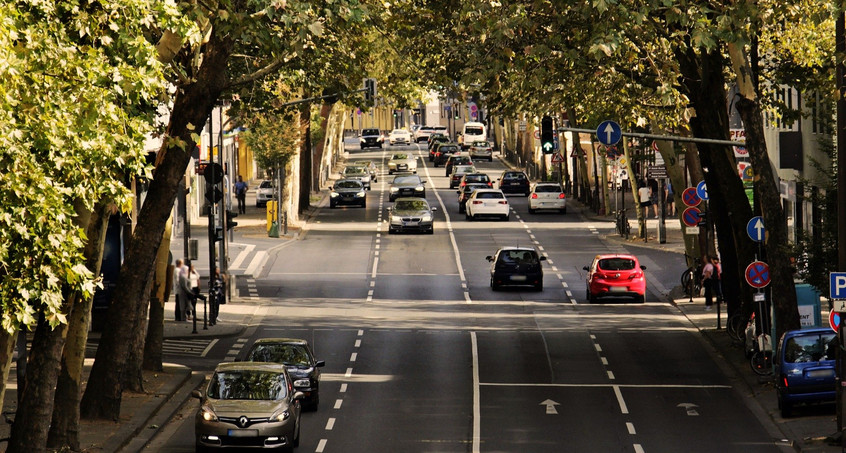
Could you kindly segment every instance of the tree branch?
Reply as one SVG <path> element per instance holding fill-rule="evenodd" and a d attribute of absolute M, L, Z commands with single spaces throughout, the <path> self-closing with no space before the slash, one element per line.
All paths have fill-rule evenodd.
<path fill-rule="evenodd" d="M 264 67 L 252 73 L 242 76 L 237 79 L 232 81 L 225 85 L 224 90 L 230 89 L 237 86 L 248 84 L 265 77 L 279 70 L 289 60 L 285 57 L 279 57 Z"/>

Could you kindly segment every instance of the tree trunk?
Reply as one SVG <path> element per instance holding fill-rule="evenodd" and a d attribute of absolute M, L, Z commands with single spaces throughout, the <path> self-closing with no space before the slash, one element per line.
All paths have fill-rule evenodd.
<path fill-rule="evenodd" d="M 138 317 L 140 304 L 147 304 L 149 292 L 145 292 L 163 233 L 176 197 L 177 187 L 184 175 L 190 159 L 190 152 L 196 144 L 192 136 L 202 127 L 212 110 L 213 104 L 227 84 L 226 66 L 233 46 L 228 38 L 218 36 L 218 28 L 213 28 L 208 43 L 204 45 L 202 65 L 190 83 L 179 87 L 166 132 L 167 138 L 157 156 L 155 175 L 151 182 L 117 283 L 96 357 L 82 401 L 81 417 L 118 420 L 120 409 L 124 366 L 128 358 L 133 324 L 144 322 Z"/>
<path fill-rule="evenodd" d="M 15 415 L 15 422 L 12 427 L 7 453 L 26 453 L 46 451 L 48 432 L 53 409 L 57 378 L 59 373 L 61 356 L 68 324 L 61 324 L 53 330 L 42 315 L 37 324 L 31 347 L 24 388 L 17 390 L 23 394 Z M 69 307 L 74 303 L 75 295 L 70 295 L 65 302 Z"/>
<path fill-rule="evenodd" d="M 299 189 L 298 206 L 295 212 L 302 214 L 310 207 L 311 185 L 311 175 L 313 152 L 311 140 L 310 117 L 311 104 L 303 104 L 300 108 L 300 129 L 302 140 L 299 155 Z"/>
<path fill-rule="evenodd" d="M 732 148 L 726 145 L 697 144 L 706 183 L 713 210 L 721 213 L 715 217 L 720 235 L 720 252 L 723 263 L 722 267 L 725 286 L 730 287 L 741 278 L 747 265 L 754 259 L 755 247 L 746 234 L 746 224 L 753 215 L 741 181 L 738 176 Z M 692 51 L 678 51 L 676 55 L 683 75 L 681 82 L 685 92 L 692 101 L 696 114 L 689 122 L 694 137 L 729 140 L 728 115 L 726 105 L 725 79 L 723 73 L 724 61 L 719 49 L 710 52 L 699 55 Z M 722 229 L 724 223 L 730 224 L 728 230 Z"/>
<path fill-rule="evenodd" d="M 144 346 L 144 353 L 142 366 L 143 370 L 158 371 L 163 371 L 162 357 L 164 318 L 164 301 L 168 300 L 172 286 L 172 267 L 169 262 L 169 257 L 172 217 L 167 222 L 156 259 L 155 284 L 157 290 L 150 301 L 149 319 Z"/>
<path fill-rule="evenodd" d="M 0 401 L 5 401 L 6 382 L 7 382 L 9 376 L 14 349 L 16 344 L 17 336 L 17 331 L 10 333 L 4 329 L 0 329 L 0 378 L 3 382 L 0 382 Z"/>
<path fill-rule="evenodd" d="M 89 297 L 80 300 L 69 316 L 67 338 L 61 360 L 61 369 L 56 387 L 54 406 L 47 444 L 50 448 L 57 449 L 65 448 L 74 451 L 80 451 L 79 436 L 79 408 L 82 389 L 82 377 L 86 347 L 90 325 L 93 298 Z M 101 201 L 95 208 L 87 226 L 86 235 L 89 240 L 84 251 L 87 267 L 97 276 L 100 272 L 108 222 L 113 208 L 110 204 Z"/>
<path fill-rule="evenodd" d="M 320 187 L 320 182 L 319 182 L 321 166 L 324 157 L 325 145 L 330 136 L 330 132 L 328 129 L 330 115 L 334 104 L 330 103 L 322 103 L 320 112 L 321 122 L 321 129 L 323 132 L 323 139 L 314 144 L 314 153 L 312 165 L 312 170 L 311 187 Z"/>
<path fill-rule="evenodd" d="M 790 249 L 786 221 L 782 207 L 777 181 L 768 155 L 760 106 L 757 100 L 757 93 L 752 76 L 752 68 L 743 46 L 729 44 L 728 48 L 737 79 L 740 97 L 736 105 L 745 126 L 747 141 L 746 145 L 755 175 L 754 184 L 755 190 L 760 200 L 760 206 L 767 234 L 765 242 L 771 282 L 770 293 L 779 297 L 772 297 L 777 339 L 787 330 L 797 329 L 801 328 L 790 256 Z"/>
<path fill-rule="evenodd" d="M 150 269 L 149 275 L 146 277 L 147 285 L 142 292 L 147 296 L 142 298 L 141 302 L 136 307 L 136 313 L 133 317 L 139 321 L 131 327 L 131 333 L 127 359 L 124 368 L 122 389 L 141 394 L 144 392 L 143 381 L 143 373 L 142 369 L 144 350 L 144 341 L 146 337 L 146 329 L 148 322 L 148 311 L 151 297 L 153 297 L 155 281 L 155 268 L 153 264 Z"/>

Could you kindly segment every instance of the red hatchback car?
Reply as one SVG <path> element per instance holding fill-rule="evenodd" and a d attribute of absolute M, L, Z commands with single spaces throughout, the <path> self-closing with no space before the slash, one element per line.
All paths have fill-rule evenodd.
<path fill-rule="evenodd" d="M 634 255 L 622 254 L 607 254 L 596 256 L 590 266 L 582 268 L 587 271 L 586 284 L 586 291 L 588 303 L 595 303 L 600 298 L 633 298 L 636 303 L 643 303 L 645 299 L 646 282 L 644 272 L 646 266 L 641 266 L 638 260 Z"/>

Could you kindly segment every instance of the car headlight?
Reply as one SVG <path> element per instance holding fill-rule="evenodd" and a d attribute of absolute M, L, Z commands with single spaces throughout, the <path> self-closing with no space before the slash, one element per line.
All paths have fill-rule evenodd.
<path fill-rule="evenodd" d="M 418 186 L 413 190 L 418 191 L 423 191 L 424 189 L 424 187 L 422 186 Z"/>
<path fill-rule="evenodd" d="M 391 217 L 391 222 L 394 223 L 400 223 L 402 222 L 402 218 L 401 216 L 393 215 Z"/>
<path fill-rule="evenodd" d="M 218 421 L 218 418 L 212 409 L 208 406 L 202 406 L 201 411 L 200 409 L 202 418 L 206 421 Z"/>
<path fill-rule="evenodd" d="M 366 192 L 363 191 L 356 193 L 356 195 L 355 195 L 357 198 L 361 198 L 366 196 Z"/>
<path fill-rule="evenodd" d="M 361 137 L 363 138 L 360 138 L 360 143 L 365 143 L 366 139 L 365 141 L 365 138 Z"/>
<path fill-rule="evenodd" d="M 311 383 L 309 379 L 298 379 L 293 382 L 294 387 L 309 387 Z"/>
<path fill-rule="evenodd" d="M 390 167 L 388 168 L 394 168 L 396 167 L 396 163 L 394 162 L 389 162 L 388 166 Z"/>
<path fill-rule="evenodd" d="M 369 182 L 370 180 L 370 176 L 368 175 L 361 178 L 362 183 L 363 182 Z"/>
<path fill-rule="evenodd" d="M 429 213 L 425 214 L 421 217 L 421 219 L 422 221 L 427 222 L 434 220 L 432 214 L 427 214 Z"/>
<path fill-rule="evenodd" d="M 290 413 L 287 409 L 276 412 L 270 418 L 270 420 L 275 421 L 284 421 L 290 418 Z"/>
<path fill-rule="evenodd" d="M 330 195 L 331 198 L 335 198 L 339 196 L 339 193 L 335 192 L 331 192 Z"/>
<path fill-rule="evenodd" d="M 395 193 L 399 191 L 399 188 L 395 187 L 391 187 L 390 190 L 390 192 Z"/>

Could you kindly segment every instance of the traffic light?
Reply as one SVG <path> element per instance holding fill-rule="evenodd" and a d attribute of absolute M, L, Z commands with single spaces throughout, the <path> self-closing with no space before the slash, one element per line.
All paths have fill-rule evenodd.
<path fill-rule="evenodd" d="M 458 120 L 459 118 L 460 120 L 460 109 L 458 104 L 455 104 L 453 108 L 454 115 L 454 119 Z"/>
<path fill-rule="evenodd" d="M 228 231 L 238 225 L 238 223 L 231 220 L 239 215 L 237 214 L 239 213 L 231 211 L 227 211 L 226 222 L 226 230 Z"/>
<path fill-rule="evenodd" d="M 552 154 L 554 150 L 554 140 L 555 132 L 553 126 L 553 119 L 549 116 L 543 116 L 541 122 L 541 147 L 544 154 Z"/>
<path fill-rule="evenodd" d="M 376 96 L 376 83 L 375 79 L 369 78 L 364 80 L 365 84 L 365 101 L 371 102 L 375 100 Z"/>

